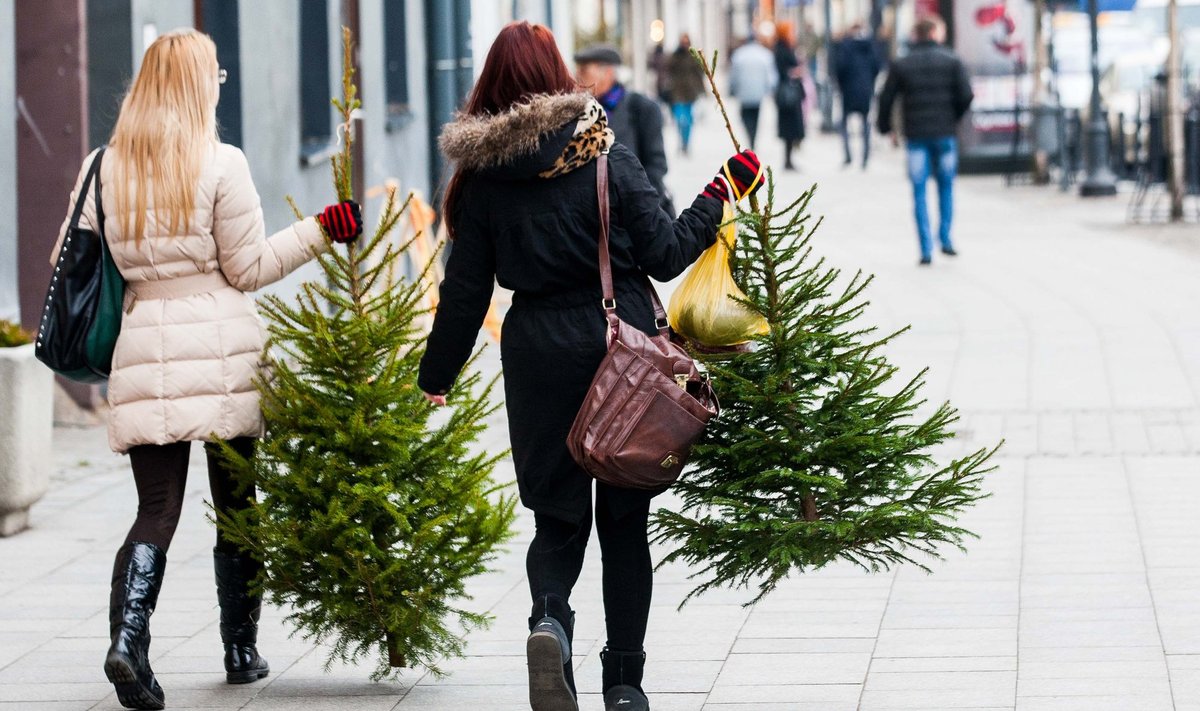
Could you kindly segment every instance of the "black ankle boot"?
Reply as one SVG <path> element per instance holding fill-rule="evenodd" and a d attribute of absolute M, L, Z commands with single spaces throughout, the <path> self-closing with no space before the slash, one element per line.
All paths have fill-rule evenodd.
<path fill-rule="evenodd" d="M 649 711 L 649 702 L 641 688 L 646 653 L 614 650 L 605 647 L 601 653 L 605 707 L 606 711 Z"/>
<path fill-rule="evenodd" d="M 260 564 L 252 557 L 246 554 L 231 554 L 214 548 L 214 565 L 220 611 L 220 631 L 225 653 L 224 662 L 228 684 L 252 683 L 269 675 L 269 666 L 266 660 L 259 655 L 256 646 L 258 625 L 261 609 L 261 597 L 249 593 L 249 585 L 260 569 Z"/>
<path fill-rule="evenodd" d="M 121 547 L 117 553 L 112 578 L 109 615 L 111 644 L 105 660 L 104 670 L 108 679 L 114 686 L 120 703 L 126 708 L 142 710 L 157 710 L 165 707 L 165 695 L 154 675 L 149 662 L 149 620 L 155 608 L 165 571 L 166 555 L 161 549 L 151 543 L 131 542 Z"/>
<path fill-rule="evenodd" d="M 527 654 L 529 673 L 529 692 L 532 711 L 578 711 L 573 674 L 571 645 L 573 636 L 574 615 L 566 601 L 556 595 L 547 595 L 536 598 L 529 622 L 531 633 L 527 640 Z"/>

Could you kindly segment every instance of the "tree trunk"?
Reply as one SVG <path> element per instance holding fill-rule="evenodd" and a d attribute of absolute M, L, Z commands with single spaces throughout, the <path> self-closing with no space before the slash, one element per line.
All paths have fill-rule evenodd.
<path fill-rule="evenodd" d="M 386 638 L 389 665 L 394 668 L 399 668 L 407 666 L 405 658 L 403 654 L 398 647 L 398 641 L 393 633 L 387 633 Z"/>
<path fill-rule="evenodd" d="M 811 494 L 802 497 L 802 510 L 805 521 L 812 522 L 818 520 L 818 511 L 815 496 Z"/>
<path fill-rule="evenodd" d="M 1170 215 L 1172 223 L 1183 219 L 1184 195 L 1185 190 L 1184 161 L 1183 115 L 1181 101 L 1180 32 L 1178 13 L 1178 0 L 1169 0 L 1167 9 L 1168 17 L 1169 52 L 1167 62 L 1167 90 L 1165 115 L 1169 153 L 1168 187 L 1171 200 Z"/>

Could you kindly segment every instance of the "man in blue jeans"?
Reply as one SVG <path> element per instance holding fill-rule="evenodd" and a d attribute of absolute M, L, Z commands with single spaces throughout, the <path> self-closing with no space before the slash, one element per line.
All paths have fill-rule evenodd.
<path fill-rule="evenodd" d="M 956 255 L 951 236 L 953 217 L 953 181 L 957 171 L 958 153 L 955 135 L 958 123 L 968 110 L 974 97 L 964 65 L 949 49 L 942 46 L 946 27 L 938 16 L 928 16 L 918 21 L 915 30 L 916 40 L 907 56 L 893 63 L 880 98 L 877 123 L 879 131 L 886 135 L 892 131 L 892 110 L 898 94 L 901 98 L 904 134 L 906 138 L 908 174 L 913 187 L 916 223 L 921 253 L 920 265 L 931 265 L 933 245 L 926 196 L 926 183 L 932 174 L 938 187 L 940 220 L 938 236 L 942 253 L 952 257 Z"/>

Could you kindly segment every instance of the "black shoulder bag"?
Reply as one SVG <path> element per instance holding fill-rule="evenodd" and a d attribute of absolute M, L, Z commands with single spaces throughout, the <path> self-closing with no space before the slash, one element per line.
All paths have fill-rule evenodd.
<path fill-rule="evenodd" d="M 120 332 L 125 283 L 113 260 L 104 236 L 104 216 L 101 195 L 100 168 L 105 149 L 101 148 L 92 162 L 78 195 L 49 285 L 35 347 L 36 357 L 58 374 L 78 382 L 93 383 L 106 381 L 111 370 L 113 351 Z M 79 221 L 94 179 L 97 231 L 80 229 Z"/>

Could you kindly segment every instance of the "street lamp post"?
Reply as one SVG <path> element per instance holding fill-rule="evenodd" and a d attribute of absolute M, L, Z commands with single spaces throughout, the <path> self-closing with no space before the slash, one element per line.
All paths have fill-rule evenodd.
<path fill-rule="evenodd" d="M 1090 114 L 1087 130 L 1086 176 L 1079 193 L 1085 197 L 1108 196 L 1116 194 L 1116 179 L 1109 165 L 1109 129 L 1101 108 L 1098 24 L 1098 0 L 1088 0 L 1088 9 L 1090 32 L 1090 54 L 1092 82 L 1090 105 Z"/>

